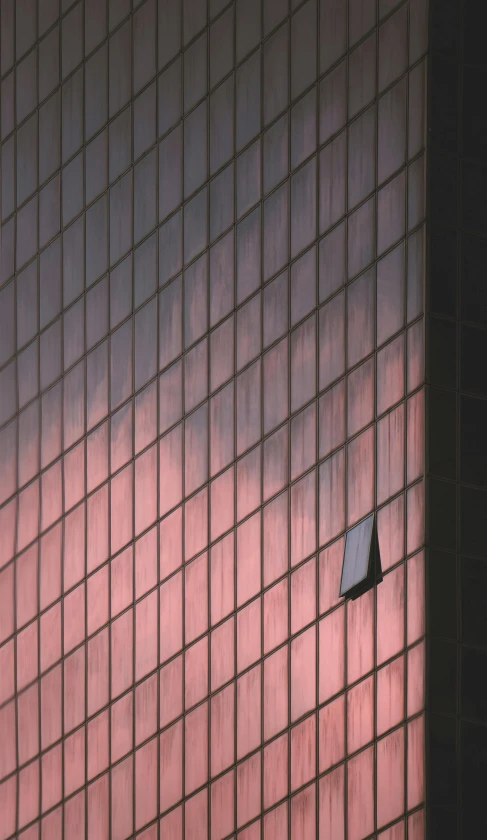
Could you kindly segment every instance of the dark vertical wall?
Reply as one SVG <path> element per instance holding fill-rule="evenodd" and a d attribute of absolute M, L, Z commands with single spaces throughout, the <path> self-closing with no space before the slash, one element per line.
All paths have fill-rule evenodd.
<path fill-rule="evenodd" d="M 487 657 L 487 454 L 486 433 L 487 407 L 487 147 L 486 54 L 482 39 L 482 5 L 472 0 L 431 4 L 430 15 L 428 154 L 429 186 L 429 275 L 427 350 L 427 376 L 429 383 L 428 451 L 429 495 L 428 518 L 429 566 L 429 732 L 428 745 L 429 837 L 464 839 L 486 833 L 485 791 L 487 782 L 487 718 L 486 691 Z"/>

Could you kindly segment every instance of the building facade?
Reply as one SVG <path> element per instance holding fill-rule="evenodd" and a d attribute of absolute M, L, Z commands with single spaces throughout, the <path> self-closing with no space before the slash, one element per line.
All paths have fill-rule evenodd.
<path fill-rule="evenodd" d="M 487 300 L 481 266 L 487 234 L 483 76 L 487 70 L 475 1 L 390 0 L 0 0 L 1 261 L 0 268 L 0 840 L 230 840 L 465 840 L 486 825 L 481 806 L 487 766 L 485 683 L 486 528 L 485 372 L 475 373 L 486 346 Z M 345 585 L 377 549 L 378 562 L 359 592 Z"/>

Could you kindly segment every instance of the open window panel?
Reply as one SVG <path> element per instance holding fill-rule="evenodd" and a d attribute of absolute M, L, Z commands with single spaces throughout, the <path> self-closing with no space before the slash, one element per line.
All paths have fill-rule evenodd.
<path fill-rule="evenodd" d="M 376 584 L 382 582 L 382 574 L 379 545 L 375 518 L 375 514 L 371 514 L 348 531 L 346 537 L 340 591 L 340 595 L 354 600 Z"/>

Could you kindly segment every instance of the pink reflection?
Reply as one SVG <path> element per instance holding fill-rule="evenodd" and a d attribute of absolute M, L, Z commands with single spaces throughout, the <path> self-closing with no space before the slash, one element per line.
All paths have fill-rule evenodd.
<path fill-rule="evenodd" d="M 208 703 L 207 701 L 185 716 L 185 795 L 187 796 L 199 787 L 207 782 L 208 776 Z"/>
<path fill-rule="evenodd" d="M 404 557 L 404 495 L 397 496 L 397 498 L 390 502 L 378 512 L 377 522 L 380 551 L 381 565 L 382 571 L 385 571 L 394 565 Z"/>
<path fill-rule="evenodd" d="M 288 578 L 286 577 L 280 582 L 265 592 L 263 604 L 264 616 L 264 655 L 272 650 L 288 638 Z"/>
<path fill-rule="evenodd" d="M 182 798 L 183 790 L 182 758 L 183 754 L 183 725 L 181 720 L 160 734 L 160 809 L 163 813 Z"/>
<path fill-rule="evenodd" d="M 425 840 L 425 813 L 423 808 L 408 817 L 408 840 Z"/>
<path fill-rule="evenodd" d="M 86 453 L 87 465 L 87 492 L 89 493 L 108 479 L 108 447 L 109 431 L 108 420 L 87 436 L 87 449 Z"/>
<path fill-rule="evenodd" d="M 87 752 L 88 756 L 87 763 L 87 779 L 89 781 L 102 772 L 107 769 L 109 762 L 109 712 L 106 710 L 89 722 L 87 728 L 87 741 L 88 747 Z"/>
<path fill-rule="evenodd" d="M 88 803 L 88 836 L 101 840 L 108 840 L 109 832 L 109 776 L 107 773 L 89 786 L 87 791 Z"/>
<path fill-rule="evenodd" d="M 205 636 L 196 643 L 185 649 L 185 709 L 189 709 L 205 697 L 208 693 L 208 636 Z"/>
<path fill-rule="evenodd" d="M 211 691 L 216 690 L 235 675 L 235 617 L 231 616 L 228 620 L 215 629 L 211 635 Z"/>
<path fill-rule="evenodd" d="M 41 741 L 42 749 L 44 749 L 52 744 L 62 736 L 62 664 L 60 664 L 41 679 Z"/>
<path fill-rule="evenodd" d="M 64 592 L 68 591 L 72 586 L 81 581 L 85 574 L 85 503 L 83 502 L 66 516 L 64 523 L 64 548 L 63 555 L 64 577 Z M 88 516 L 88 560 L 90 560 L 90 539 L 92 535 L 93 524 Z M 106 531 L 107 512 L 102 510 L 104 521 L 103 527 Z M 96 496 L 92 496 L 88 504 L 88 511 L 93 502 Z M 88 565 L 88 571 L 95 567 Z"/>
<path fill-rule="evenodd" d="M 404 407 L 401 403 L 395 410 L 390 412 L 377 423 L 377 504 L 381 504 L 402 489 L 404 485 Z"/>
<path fill-rule="evenodd" d="M 153 735 L 157 731 L 158 725 L 158 674 L 154 675 L 137 686 L 135 692 L 135 702 L 136 706 L 135 723 L 135 736 L 136 746 L 143 742 Z"/>
<path fill-rule="evenodd" d="M 85 720 L 85 680 L 86 674 L 85 651 L 85 645 L 64 660 L 64 722 L 65 732 L 69 732 Z"/>
<path fill-rule="evenodd" d="M 422 481 L 409 489 L 407 493 L 407 553 L 411 554 L 422 546 L 424 542 L 424 486 Z"/>
<path fill-rule="evenodd" d="M 154 591 L 137 603 L 135 609 L 135 681 L 140 680 L 157 667 L 158 663 L 158 642 L 157 638 L 158 608 L 158 591 Z"/>
<path fill-rule="evenodd" d="M 405 827 L 404 820 L 401 821 L 392 826 L 379 834 L 379 840 L 405 840 Z"/>
<path fill-rule="evenodd" d="M 407 750 L 408 761 L 407 774 L 408 796 L 407 806 L 409 810 L 424 802 L 424 714 L 408 723 L 407 732 L 408 743 Z"/>
<path fill-rule="evenodd" d="M 232 380 L 226 387 L 213 396 L 210 403 L 210 437 L 211 445 L 210 468 L 211 476 L 215 475 L 228 465 L 235 458 L 234 449 L 234 384 Z M 202 441 L 199 445 L 204 445 Z M 188 492 L 188 486 L 185 491 Z"/>
<path fill-rule="evenodd" d="M 28 545 L 38 536 L 39 528 L 39 510 L 40 504 L 39 479 L 36 479 L 19 494 L 18 501 L 17 542 L 17 552 L 21 551 Z"/>
<path fill-rule="evenodd" d="M 261 840 L 261 822 L 260 817 L 259 819 L 243 830 L 238 833 L 238 840 Z"/>
<path fill-rule="evenodd" d="M 108 495 L 108 483 L 87 499 L 87 571 L 89 572 L 97 568 L 109 558 L 109 552 L 108 513 L 109 508 Z M 114 550 L 112 546 L 112 554 Z M 130 511 L 130 518 L 132 514 Z"/>
<path fill-rule="evenodd" d="M 85 803 L 85 791 L 83 790 L 78 795 L 64 803 L 64 833 L 67 838 L 68 836 L 74 840 L 84 840 L 85 836 L 85 814 L 86 810 Z"/>
<path fill-rule="evenodd" d="M 347 602 L 347 683 L 351 684 L 373 669 L 374 663 L 374 590 L 370 590 L 356 600 Z"/>
<path fill-rule="evenodd" d="M 288 661 L 289 655 L 288 646 L 286 645 L 264 660 L 264 739 L 267 740 L 283 730 L 288 724 Z"/>
<path fill-rule="evenodd" d="M 287 490 L 264 508 L 263 519 L 264 582 L 264 586 L 267 586 L 287 571 L 289 562 L 288 557 L 289 548 L 288 543 L 288 495 Z"/>
<path fill-rule="evenodd" d="M 164 817 L 161 818 L 160 823 L 160 828 L 161 838 L 171 838 L 171 840 L 183 840 L 183 819 L 182 806 L 179 806 Z"/>
<path fill-rule="evenodd" d="M 87 579 L 87 600 L 88 604 L 87 617 L 87 635 L 89 636 L 95 632 L 101 627 L 108 622 L 109 614 L 108 569 L 108 565 L 105 565 L 97 572 Z"/>
<path fill-rule="evenodd" d="M 291 722 L 295 721 L 308 711 L 315 707 L 316 703 L 316 624 L 295 638 L 291 643 Z"/>
<path fill-rule="evenodd" d="M 295 634 L 312 621 L 316 619 L 316 560 L 314 557 L 291 574 L 291 634 Z"/>
<path fill-rule="evenodd" d="M 184 512 L 185 520 L 185 561 L 190 559 L 207 547 L 208 543 L 208 488 L 206 486 L 185 503 L 185 508 Z"/>
<path fill-rule="evenodd" d="M 401 722 L 404 718 L 404 655 L 377 671 L 377 736 L 381 735 Z"/>
<path fill-rule="evenodd" d="M 314 782 L 291 799 L 291 840 L 301 840 L 303 837 L 307 840 L 316 840 L 316 786 Z"/>
<path fill-rule="evenodd" d="M 133 694 L 130 692 L 111 706 L 111 759 L 112 763 L 117 761 L 131 750 L 133 746 Z"/>
<path fill-rule="evenodd" d="M 157 811 L 157 800 L 158 796 L 157 787 L 158 745 L 158 739 L 154 738 L 135 753 L 135 825 L 136 831 L 155 818 Z"/>
<path fill-rule="evenodd" d="M 42 840 L 63 840 L 63 808 L 61 804 L 57 809 L 43 818 L 41 832 Z"/>
<path fill-rule="evenodd" d="M 267 809 L 283 798 L 288 795 L 288 733 L 286 732 L 281 736 L 273 741 L 264 748 L 264 809 Z"/>
<path fill-rule="evenodd" d="M 183 708 L 182 682 L 183 670 L 183 660 L 182 655 L 170 661 L 167 665 L 160 669 L 160 727 L 162 728 L 177 717 L 182 714 Z"/>
<path fill-rule="evenodd" d="M 264 444 L 263 465 L 263 501 L 265 502 L 278 493 L 286 486 L 289 480 L 288 476 L 289 448 L 289 439 L 288 424 L 286 424 L 265 440 Z"/>
<path fill-rule="evenodd" d="M 185 840 L 208 840 L 207 826 L 208 824 L 208 794 L 207 787 L 193 797 L 185 801 Z"/>
<path fill-rule="evenodd" d="M 319 832 L 320 840 L 344 840 L 344 766 L 342 765 L 320 779 L 319 786 Z"/>
<path fill-rule="evenodd" d="M 85 637 L 85 585 L 83 583 L 64 597 L 64 624 L 63 641 L 64 655 L 68 653 L 83 641 Z"/>
<path fill-rule="evenodd" d="M 316 550 L 316 471 L 314 470 L 291 487 L 291 566 L 295 565 Z"/>
<path fill-rule="evenodd" d="M 182 507 L 178 507 L 174 512 L 160 522 L 160 580 L 163 580 L 182 565 Z"/>
<path fill-rule="evenodd" d="M 16 823 L 17 787 L 17 776 L 12 776 L 10 779 L 0 784 L 0 812 L 2 815 L 2 824 L 0 827 L 0 837 L 4 840 L 15 833 Z"/>
<path fill-rule="evenodd" d="M 137 599 L 144 595 L 156 585 L 158 581 L 158 560 L 157 553 L 158 533 L 157 525 L 137 541 L 135 545 L 135 591 Z"/>
<path fill-rule="evenodd" d="M 323 545 L 338 535 L 345 528 L 345 458 L 343 448 L 319 466 L 319 545 Z"/>
<path fill-rule="evenodd" d="M 221 840 L 232 832 L 234 828 L 234 771 L 232 770 L 212 784 L 211 789 L 211 840 Z"/>
<path fill-rule="evenodd" d="M 264 840 L 276 840 L 276 838 L 281 838 L 284 840 L 288 837 L 288 802 L 286 801 L 278 807 L 264 816 L 263 826 L 264 830 Z"/>
<path fill-rule="evenodd" d="M 320 552 L 319 557 L 318 575 L 319 583 L 319 614 L 321 615 L 340 602 L 339 594 L 345 543 L 344 539 L 341 538 L 327 548 Z"/>
<path fill-rule="evenodd" d="M 404 396 L 404 334 L 400 334 L 396 339 L 387 345 L 377 353 L 377 414 L 380 415 L 397 402 Z"/>
<path fill-rule="evenodd" d="M 348 840 L 360 840 L 374 831 L 374 748 L 373 746 L 360 753 L 348 762 Z"/>
<path fill-rule="evenodd" d="M 135 454 L 137 454 L 156 439 L 157 435 L 157 382 L 154 381 L 149 385 L 139 394 L 135 397 Z"/>
<path fill-rule="evenodd" d="M 17 764 L 16 751 L 16 719 L 15 700 L 12 700 L 9 704 L 0 709 L 0 736 L 2 740 L 2 750 L 0 754 L 0 779 L 4 778 L 15 770 Z"/>
<path fill-rule="evenodd" d="M 40 805 L 39 798 L 40 777 L 39 766 L 39 760 L 37 759 L 19 772 L 19 781 L 18 822 L 19 828 L 23 828 L 27 824 L 39 816 Z"/>
<path fill-rule="evenodd" d="M 261 666 L 258 664 L 237 680 L 237 760 L 258 747 L 261 741 Z"/>
<path fill-rule="evenodd" d="M 347 754 L 353 753 L 374 739 L 374 677 L 371 676 L 350 689 L 347 694 Z"/>
<path fill-rule="evenodd" d="M 64 455 L 64 511 L 69 511 L 85 494 L 85 442 L 84 440 Z M 44 486 L 43 489 L 43 508 L 42 515 L 44 519 Z M 58 516 L 54 516 L 50 519 L 51 523 Z M 61 492 L 61 485 L 59 489 Z"/>
<path fill-rule="evenodd" d="M 42 474 L 41 479 L 41 533 L 48 528 L 61 517 L 63 511 L 62 502 L 62 477 L 61 462 L 59 461 Z M 75 503 L 82 497 L 83 491 L 80 494 L 76 493 Z"/>
<path fill-rule="evenodd" d="M 133 830 L 133 756 L 129 756 L 126 760 L 112 768 L 111 773 L 111 804 L 112 826 L 111 836 L 112 840 L 124 840 Z"/>
<path fill-rule="evenodd" d="M 424 635 L 425 629 L 425 585 L 424 552 L 422 551 L 409 559 L 407 565 L 407 641 L 408 645 L 412 644 Z"/>
<path fill-rule="evenodd" d="M 257 508 L 261 503 L 261 447 L 260 444 L 237 462 L 237 521 L 239 522 Z"/>
<path fill-rule="evenodd" d="M 0 573 L 0 643 L 14 633 L 14 606 L 15 602 L 14 595 L 14 564 L 12 564 Z M 18 566 L 19 561 L 17 561 L 17 570 Z"/>
<path fill-rule="evenodd" d="M 234 526 L 234 466 L 222 474 L 211 483 L 211 542 L 217 539 L 224 533 Z"/>
<path fill-rule="evenodd" d="M 17 635 L 17 691 L 21 690 L 38 676 L 38 621 L 36 620 L 29 625 Z"/>
<path fill-rule="evenodd" d="M 234 682 L 211 698 L 211 776 L 213 777 L 229 767 L 235 760 L 234 753 L 235 689 Z"/>
<path fill-rule="evenodd" d="M 13 696 L 15 690 L 14 671 L 14 639 L 0 647 L 0 705 L 3 705 L 6 700 Z"/>
<path fill-rule="evenodd" d="M 234 608 L 234 534 L 230 534 L 211 548 L 210 570 L 211 592 L 211 622 L 212 626 L 228 615 Z"/>
<path fill-rule="evenodd" d="M 111 553 L 115 554 L 129 542 L 133 537 L 132 519 L 133 511 L 133 466 L 131 464 L 115 476 L 111 481 Z"/>
<path fill-rule="evenodd" d="M 257 661 L 261 656 L 261 599 L 257 598 L 237 613 L 237 672 L 239 673 Z"/>
<path fill-rule="evenodd" d="M 135 461 L 135 535 L 137 536 L 147 529 L 157 519 L 157 449 L 155 444 Z"/>
<path fill-rule="evenodd" d="M 319 622 L 319 700 L 321 704 L 343 689 L 345 681 L 345 644 L 344 640 L 345 622 L 345 607 L 340 607 L 328 615 Z"/>
<path fill-rule="evenodd" d="M 311 405 L 291 420 L 291 481 L 293 481 L 300 475 L 316 463 L 316 404 L 314 401 Z"/>
<path fill-rule="evenodd" d="M 402 727 L 378 742 L 377 747 L 377 825 L 381 827 L 399 816 L 404 810 L 404 728 Z"/>
<path fill-rule="evenodd" d="M 409 393 L 424 382 L 424 352 L 423 319 L 422 319 L 409 328 L 407 332 L 407 388 Z"/>
<path fill-rule="evenodd" d="M 62 545 L 62 523 L 60 523 L 41 538 L 40 545 L 40 609 L 44 609 L 60 597 L 61 593 L 61 567 Z"/>
<path fill-rule="evenodd" d="M 6 505 L 0 509 L 0 527 L 2 535 L 2 540 L 0 543 L 0 569 L 4 567 L 14 555 L 15 550 L 16 523 L 18 503 L 18 497 L 16 496 Z"/>
<path fill-rule="evenodd" d="M 237 826 L 239 827 L 249 822 L 259 814 L 261 810 L 261 763 L 262 753 L 258 752 L 237 766 Z"/>
<path fill-rule="evenodd" d="M 382 582 L 377 588 L 377 661 L 379 665 L 403 649 L 404 645 L 404 602 L 405 598 L 404 575 L 404 564 L 402 564 L 386 574 Z"/>
<path fill-rule="evenodd" d="M 24 764 L 39 754 L 39 707 L 38 684 L 37 682 L 28 689 L 19 695 L 17 699 L 18 754 L 19 765 Z"/>
<path fill-rule="evenodd" d="M 113 622 L 111 626 L 111 693 L 112 699 L 124 692 L 133 683 L 133 610 L 132 608 Z"/>
<path fill-rule="evenodd" d="M 182 648 L 182 575 L 180 571 L 160 587 L 160 663 L 164 663 Z"/>
<path fill-rule="evenodd" d="M 160 440 L 159 445 L 160 500 L 159 509 L 160 518 L 171 509 L 181 502 L 182 496 L 182 425 L 180 425 Z"/>
<path fill-rule="evenodd" d="M 37 544 L 17 558 L 16 565 L 17 576 L 16 581 L 17 609 L 17 629 L 21 628 L 37 614 L 38 606 L 37 586 L 36 582 L 38 571 L 38 549 Z M 2 574 L 2 589 L 10 589 L 9 583 L 12 579 L 13 565 Z M 7 594 L 2 599 L 2 608 L 4 603 L 8 616 L 10 612 L 7 606 Z M 12 593 L 12 604 L 13 602 L 13 591 Z"/>
<path fill-rule="evenodd" d="M 83 726 L 72 735 L 64 739 L 63 743 L 64 749 L 64 795 L 68 796 L 85 784 L 85 728 Z"/>
<path fill-rule="evenodd" d="M 237 528 L 237 608 L 259 592 L 261 584 L 261 513 L 259 511 Z"/>
<path fill-rule="evenodd" d="M 88 641 L 88 669 L 87 673 L 88 685 L 88 714 L 90 715 L 102 708 L 108 702 L 109 696 L 109 641 L 108 628 L 105 629 Z M 117 655 L 116 641 L 112 638 L 112 654 L 115 658 L 115 662 L 112 662 L 112 667 L 117 665 L 116 655 Z M 116 693 L 118 687 L 115 682 L 113 689 Z"/>
<path fill-rule="evenodd" d="M 345 699 L 343 694 L 319 710 L 319 773 L 323 772 L 343 759 L 345 755 Z"/>
<path fill-rule="evenodd" d="M 348 437 L 351 437 L 374 420 L 374 361 L 373 357 L 347 375 L 347 407 L 348 411 L 347 426 Z"/>
<path fill-rule="evenodd" d="M 349 527 L 371 511 L 374 503 L 375 427 L 370 427 L 348 444 L 347 506 L 348 512 L 347 520 Z"/>
<path fill-rule="evenodd" d="M 425 703 L 425 646 L 424 641 L 408 651 L 408 660 L 407 664 L 408 670 L 407 701 L 407 713 L 409 717 L 423 710 Z"/>
<path fill-rule="evenodd" d="M 424 471 L 424 394 L 422 389 L 408 400 L 407 407 L 407 482 L 408 484 L 419 478 Z"/>
<path fill-rule="evenodd" d="M 291 793 L 308 782 L 316 775 L 316 715 L 315 713 L 291 729 Z"/>
<path fill-rule="evenodd" d="M 185 567 L 185 643 L 189 644 L 208 629 L 208 556 L 206 552 Z"/>

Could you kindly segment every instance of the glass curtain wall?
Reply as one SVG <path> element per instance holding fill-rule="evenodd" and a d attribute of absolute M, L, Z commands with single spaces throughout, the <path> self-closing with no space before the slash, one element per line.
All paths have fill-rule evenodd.
<path fill-rule="evenodd" d="M 61 0 L 1 0 L 0 584 L 0 840 L 123 840 L 225 840 L 424 840 L 424 457 L 423 337 L 425 133 L 427 15 L 426 0 Z M 377 531 L 383 580 L 352 601 L 339 597 L 346 531 L 372 513 Z"/>

